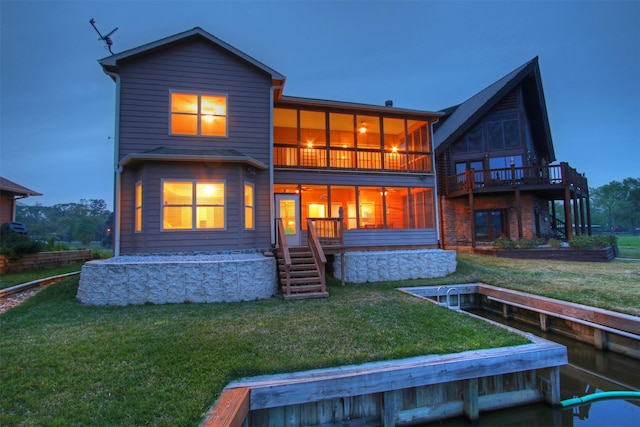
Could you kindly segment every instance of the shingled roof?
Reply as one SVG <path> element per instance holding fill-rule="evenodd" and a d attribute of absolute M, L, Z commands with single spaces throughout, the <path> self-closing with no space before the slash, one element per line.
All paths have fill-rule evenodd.
<path fill-rule="evenodd" d="M 532 131 L 537 140 L 544 144 L 544 148 L 548 151 L 550 161 L 555 160 L 555 156 L 551 136 L 538 62 L 538 57 L 535 57 L 459 105 L 442 110 L 443 115 L 442 124 L 434 131 L 434 145 L 438 154 L 457 140 L 469 130 L 486 114 L 511 91 L 520 84 L 524 86 L 523 90 L 525 105 L 527 112 L 532 123 Z"/>
<path fill-rule="evenodd" d="M 0 191 L 4 191 L 25 197 L 32 196 L 42 196 L 42 194 L 18 184 L 5 178 L 0 177 Z"/>

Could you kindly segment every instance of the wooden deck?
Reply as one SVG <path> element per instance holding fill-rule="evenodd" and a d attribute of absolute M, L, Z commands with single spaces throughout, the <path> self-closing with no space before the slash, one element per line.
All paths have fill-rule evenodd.
<path fill-rule="evenodd" d="M 532 166 L 477 170 L 472 169 L 458 174 L 446 177 L 445 193 L 446 197 L 451 198 L 466 196 L 470 191 L 476 194 L 502 192 L 509 192 L 516 188 L 522 191 L 537 191 L 549 193 L 556 193 L 558 198 L 563 197 L 566 188 L 580 195 L 588 195 L 588 188 L 587 179 L 566 163 L 551 166 Z"/>

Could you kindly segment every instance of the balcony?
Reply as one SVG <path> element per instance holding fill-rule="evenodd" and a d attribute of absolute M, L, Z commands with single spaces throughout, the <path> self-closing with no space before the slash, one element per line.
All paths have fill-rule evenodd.
<path fill-rule="evenodd" d="M 305 148 L 283 144 L 274 144 L 274 166 L 285 168 L 325 169 L 342 170 L 382 171 L 417 173 L 432 173 L 432 160 L 431 153 L 421 152 L 355 148 L 337 148 L 333 147 L 311 148 Z"/>
<path fill-rule="evenodd" d="M 476 194 L 512 191 L 516 189 L 523 191 L 536 191 L 562 194 L 567 188 L 576 194 L 584 196 L 588 195 L 587 179 L 566 163 L 560 163 L 559 165 L 514 167 L 507 168 L 478 170 L 472 169 L 446 178 L 445 185 L 445 194 L 448 199 L 468 195 L 470 191 Z"/>

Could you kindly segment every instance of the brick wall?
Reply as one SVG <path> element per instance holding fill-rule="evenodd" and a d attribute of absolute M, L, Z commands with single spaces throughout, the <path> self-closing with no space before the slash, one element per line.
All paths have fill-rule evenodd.
<path fill-rule="evenodd" d="M 454 248 L 458 246 L 470 246 L 473 232 L 470 221 L 470 210 L 468 198 L 447 199 L 442 195 L 440 199 L 442 210 L 442 223 L 444 238 L 444 248 Z M 539 209 L 540 226 L 542 235 L 549 234 L 551 230 L 551 223 L 543 220 L 544 216 L 550 217 L 546 201 L 530 194 L 521 194 L 522 214 L 522 229 L 524 238 L 532 238 L 536 236 L 535 207 Z M 507 211 L 508 231 L 508 237 L 518 239 L 518 221 L 517 216 L 515 194 L 511 193 L 502 195 L 478 196 L 474 198 L 474 210 L 503 210 Z"/>

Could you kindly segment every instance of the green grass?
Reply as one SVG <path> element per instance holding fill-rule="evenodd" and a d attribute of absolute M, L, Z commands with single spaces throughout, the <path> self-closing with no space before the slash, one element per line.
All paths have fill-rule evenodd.
<path fill-rule="evenodd" d="M 20 284 L 29 282 L 35 280 L 72 272 L 76 272 L 81 270 L 82 264 L 76 264 L 49 269 L 19 273 L 12 273 L 0 275 L 0 289 L 11 287 Z"/>
<path fill-rule="evenodd" d="M 620 235 L 618 237 L 618 247 L 620 251 L 620 258 L 631 258 L 640 259 L 640 236 Z"/>
<path fill-rule="evenodd" d="M 481 282 L 493 285 L 611 310 L 640 317 L 640 262 L 628 261 L 615 261 L 606 263 L 565 262 L 541 260 L 522 260 L 501 258 L 463 253 L 458 253 L 458 267 L 464 267 L 473 272 L 467 276 L 469 282 Z"/>
<path fill-rule="evenodd" d="M 341 287 L 333 280 L 329 288 L 330 298 L 301 301 L 285 301 L 279 298 L 243 303 L 113 307 L 82 306 L 75 298 L 78 278 L 69 278 L 47 288 L 23 304 L 0 315 L 0 359 L 4 362 L 0 374 L 0 425 L 152 425 L 156 426 L 197 425 L 225 385 L 231 380 L 243 377 L 406 357 L 425 354 L 440 354 L 525 343 L 524 338 L 477 319 L 448 310 L 396 291 L 395 287 L 407 282 Z M 471 273 L 466 265 L 447 280 L 459 281 Z"/>
<path fill-rule="evenodd" d="M 228 382 L 243 377 L 406 357 L 424 354 L 441 354 L 524 343 L 523 338 L 479 320 L 425 302 L 397 291 L 395 287 L 481 282 L 614 310 L 638 316 L 640 312 L 640 262 L 582 263 L 504 259 L 459 253 L 457 272 L 445 278 L 340 287 L 334 279 L 330 282 L 328 299 L 285 301 L 279 298 L 242 303 L 214 304 L 149 305 L 124 307 L 85 307 L 75 299 L 78 278 L 69 278 L 48 287 L 23 304 L 0 315 L 0 425 L 152 425 L 156 426 L 197 425 Z"/>

